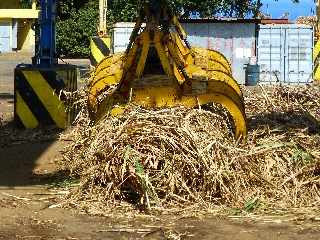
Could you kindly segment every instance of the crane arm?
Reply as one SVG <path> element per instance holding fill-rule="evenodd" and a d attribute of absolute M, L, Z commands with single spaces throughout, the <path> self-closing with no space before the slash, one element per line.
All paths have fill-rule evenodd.
<path fill-rule="evenodd" d="M 107 19 L 106 21 L 107 16 L 108 2 L 107 0 L 99 0 L 99 31 L 98 29 L 99 36 L 106 36 L 107 34 Z"/>

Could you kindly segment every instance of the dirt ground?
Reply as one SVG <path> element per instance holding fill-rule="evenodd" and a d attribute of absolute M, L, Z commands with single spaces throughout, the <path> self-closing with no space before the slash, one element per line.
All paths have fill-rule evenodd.
<path fill-rule="evenodd" d="M 296 214 L 285 215 L 280 213 L 272 216 L 262 216 L 251 214 L 243 216 L 218 216 L 212 213 L 197 215 L 190 217 L 185 217 L 170 213 L 159 216 L 150 216 L 142 213 L 112 216 L 94 216 L 82 211 L 70 208 L 66 209 L 59 207 L 59 200 L 65 191 L 56 186 L 56 179 L 60 175 L 56 161 L 61 156 L 60 152 L 67 143 L 58 139 L 58 133 L 54 130 L 47 130 L 42 137 L 36 132 L 21 130 L 16 129 L 12 123 L 13 111 L 13 69 L 16 64 L 22 61 L 28 61 L 28 56 L 13 55 L 4 57 L 0 55 L 0 115 L 2 119 L 0 127 L 0 239 L 8 240 L 15 239 L 53 239 L 57 240 L 96 239 L 218 239 L 251 240 L 256 239 L 267 240 L 320 239 L 320 216 L 307 216 L 298 209 Z"/>

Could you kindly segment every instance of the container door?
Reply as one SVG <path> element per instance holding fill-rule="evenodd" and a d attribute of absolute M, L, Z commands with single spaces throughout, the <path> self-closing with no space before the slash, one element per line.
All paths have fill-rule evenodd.
<path fill-rule="evenodd" d="M 270 84 L 279 82 L 283 81 L 284 77 L 284 66 L 283 61 L 284 49 L 283 47 L 284 35 L 281 27 L 276 27 L 265 25 L 260 25 L 260 28 L 258 42 L 258 63 L 260 66 L 260 83 L 265 84 Z"/>
<path fill-rule="evenodd" d="M 130 23 L 118 23 L 120 24 L 116 24 L 115 28 L 113 30 L 113 52 L 116 53 L 125 52 L 130 41 L 130 37 L 134 27 L 134 24 Z"/>
<path fill-rule="evenodd" d="M 286 73 L 286 78 L 284 82 L 286 84 L 304 84 L 308 83 L 312 81 L 312 70 L 313 66 L 312 61 L 312 48 L 313 44 L 312 39 L 313 39 L 312 34 L 312 29 L 304 27 L 302 28 L 296 27 L 292 28 L 286 28 L 286 46 L 287 54 Z"/>
<path fill-rule="evenodd" d="M 0 21 L 0 53 L 11 52 L 11 50 L 12 50 L 10 37 L 11 33 L 11 22 Z"/>

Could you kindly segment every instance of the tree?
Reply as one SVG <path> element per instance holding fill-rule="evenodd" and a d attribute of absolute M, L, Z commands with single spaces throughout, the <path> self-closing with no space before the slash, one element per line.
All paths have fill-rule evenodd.
<path fill-rule="evenodd" d="M 57 9 L 59 20 L 62 20 L 70 18 L 73 13 L 78 11 L 84 8 L 91 8 L 97 10 L 98 10 L 98 8 L 99 0 L 57 0 Z"/>
<path fill-rule="evenodd" d="M 90 52 L 89 46 L 91 37 L 96 35 L 97 31 L 98 13 L 98 5 L 91 2 L 84 3 L 82 6 L 79 1 L 73 1 L 77 4 L 75 4 L 70 0 L 65 2 L 61 2 L 67 4 L 63 5 L 60 4 L 58 9 L 59 15 L 57 22 L 57 45 L 58 53 L 65 56 L 74 57 L 78 56 L 85 57 L 89 56 Z"/>
<path fill-rule="evenodd" d="M 183 18 L 188 18 L 192 15 L 197 15 L 200 17 L 211 18 L 216 16 L 239 17 L 243 18 L 249 15 L 254 15 L 259 10 L 262 5 L 260 0 L 194 0 L 168 0 L 168 2 L 176 13 L 178 15 Z M 109 0 L 109 13 L 111 21 L 133 21 L 135 17 L 136 7 L 138 4 L 139 0 Z"/>

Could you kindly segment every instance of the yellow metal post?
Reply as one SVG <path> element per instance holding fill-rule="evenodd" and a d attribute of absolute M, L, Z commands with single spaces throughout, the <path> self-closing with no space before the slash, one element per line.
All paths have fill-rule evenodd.
<path fill-rule="evenodd" d="M 32 0 L 32 10 L 36 10 L 36 4 L 37 6 L 36 1 L 36 0 Z"/>
<path fill-rule="evenodd" d="M 320 81 L 320 69 L 319 65 L 320 53 L 320 40 L 319 36 L 320 22 L 320 0 L 317 0 L 316 7 L 317 20 L 315 28 L 315 43 L 313 53 L 314 71 L 313 70 L 314 76 L 314 80 Z"/>
<path fill-rule="evenodd" d="M 91 66 L 95 67 L 100 62 L 107 56 L 110 54 L 111 43 L 111 39 L 108 33 L 107 28 L 107 0 L 99 0 L 99 21 L 98 32 L 98 36 L 94 37 L 91 39 L 90 48 L 90 52 L 91 52 L 90 56 Z"/>
<path fill-rule="evenodd" d="M 99 36 L 105 36 L 107 33 L 106 21 L 107 9 L 107 0 L 99 0 Z"/>

